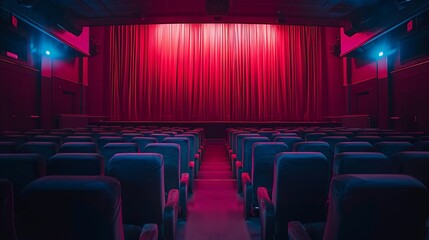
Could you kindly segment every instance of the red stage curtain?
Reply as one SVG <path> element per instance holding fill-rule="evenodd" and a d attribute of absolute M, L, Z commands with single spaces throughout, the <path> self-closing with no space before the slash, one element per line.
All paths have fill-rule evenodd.
<path fill-rule="evenodd" d="M 112 120 L 151 120 L 252 121 L 305 121 L 322 119 L 323 110 L 321 27 L 242 24 L 158 24 L 156 25 L 114 26 L 110 27 L 110 71 Z"/>

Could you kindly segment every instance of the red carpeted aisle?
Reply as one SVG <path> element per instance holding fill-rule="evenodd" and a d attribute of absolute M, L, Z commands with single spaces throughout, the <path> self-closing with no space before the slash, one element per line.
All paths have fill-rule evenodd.
<path fill-rule="evenodd" d="M 177 239 L 192 240 L 202 239 L 213 240 L 221 240 L 237 239 L 241 240 L 252 239 L 260 239 L 260 229 L 258 219 L 253 219 L 249 221 L 245 221 L 242 214 L 243 204 L 242 198 L 236 193 L 236 182 L 233 178 L 229 163 L 226 157 L 225 148 L 225 143 L 223 139 L 208 139 L 206 143 L 206 150 L 201 168 L 195 183 L 194 193 L 189 200 L 189 217 L 187 221 L 180 221 L 178 225 Z"/>

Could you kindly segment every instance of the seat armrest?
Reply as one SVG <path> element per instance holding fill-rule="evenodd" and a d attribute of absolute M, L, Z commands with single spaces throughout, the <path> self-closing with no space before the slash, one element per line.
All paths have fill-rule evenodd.
<path fill-rule="evenodd" d="M 200 161 L 201 159 L 199 154 L 197 153 L 195 154 L 194 155 L 194 160 L 195 164 L 196 164 L 194 169 L 195 171 L 195 177 L 197 177 L 198 170 L 200 169 Z"/>
<path fill-rule="evenodd" d="M 180 182 L 179 193 L 179 216 L 184 219 L 187 220 L 188 214 L 188 208 L 187 204 L 188 194 L 189 178 L 189 174 L 187 173 L 183 173 L 181 176 Z"/>
<path fill-rule="evenodd" d="M 234 175 L 236 175 L 233 177 L 239 178 L 241 175 L 242 169 L 243 165 L 242 167 L 242 162 L 238 160 L 236 160 L 235 163 L 235 171 Z M 238 172 L 239 174 L 239 169 L 240 170 L 241 170 L 239 175 Z"/>
<path fill-rule="evenodd" d="M 235 163 L 237 161 L 237 157 L 236 154 L 232 154 L 231 157 L 230 162 L 231 160 L 231 168 L 233 172 L 234 176 L 235 175 L 236 172 Z M 235 176 L 233 177 L 236 178 L 240 176 Z"/>
<path fill-rule="evenodd" d="M 165 205 L 164 214 L 164 235 L 165 239 L 175 239 L 176 233 L 176 229 L 178 214 L 179 192 L 177 189 L 173 189 L 169 191 L 167 201 Z"/>
<path fill-rule="evenodd" d="M 158 240 L 158 228 L 157 224 L 149 223 L 151 224 L 145 224 L 142 229 L 139 239 L 140 240 Z"/>
<path fill-rule="evenodd" d="M 241 174 L 242 187 L 244 203 L 244 213 L 243 213 L 246 220 L 250 218 L 251 216 L 251 207 L 252 197 L 253 187 L 252 182 L 248 173 L 247 174 L 246 172 Z"/>
<path fill-rule="evenodd" d="M 181 174 L 180 184 L 181 186 L 183 185 L 188 186 L 189 184 L 189 180 L 190 182 L 189 178 L 189 174 L 188 173 L 185 173 Z"/>
<path fill-rule="evenodd" d="M 289 240 L 311 240 L 306 231 L 305 228 L 300 222 L 296 221 L 291 221 L 293 222 L 289 222 L 288 227 L 288 232 Z"/>
<path fill-rule="evenodd" d="M 268 194 L 267 188 L 263 187 L 259 187 L 257 190 L 257 194 L 259 210 L 260 214 L 261 232 L 262 238 L 264 240 L 273 240 L 274 238 L 274 225 L 275 213 L 274 206 Z"/>
<path fill-rule="evenodd" d="M 188 174 L 189 172 L 189 181 L 188 190 L 191 194 L 193 191 L 194 175 L 194 169 L 195 163 L 192 161 L 189 162 L 189 166 L 188 170 L 189 168 Z"/>
<path fill-rule="evenodd" d="M 242 167 L 242 162 L 240 161 L 236 161 L 235 164 L 235 168 L 234 177 L 236 177 L 237 181 L 237 193 L 242 193 L 242 183 L 241 179 Z"/>

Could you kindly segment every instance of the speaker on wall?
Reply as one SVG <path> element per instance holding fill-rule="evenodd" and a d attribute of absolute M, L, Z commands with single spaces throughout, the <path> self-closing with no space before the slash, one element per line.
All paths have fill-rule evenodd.
<path fill-rule="evenodd" d="M 206 10 L 208 15 L 227 15 L 229 14 L 230 6 L 230 0 L 206 0 Z"/>

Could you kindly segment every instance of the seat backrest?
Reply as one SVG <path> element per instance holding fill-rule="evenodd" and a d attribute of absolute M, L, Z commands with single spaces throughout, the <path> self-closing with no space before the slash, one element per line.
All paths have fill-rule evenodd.
<path fill-rule="evenodd" d="M 59 150 L 60 153 L 98 153 L 99 151 L 99 149 L 97 143 L 93 142 L 64 142 L 66 143 L 62 144 Z"/>
<path fill-rule="evenodd" d="M 259 136 L 268 137 L 266 138 L 271 139 L 272 135 L 280 132 L 272 130 L 260 130 L 262 131 L 258 131 L 257 134 L 261 135 Z"/>
<path fill-rule="evenodd" d="M 33 142 L 53 142 L 57 144 L 58 144 L 59 147 L 62 143 L 63 142 L 62 137 L 53 135 L 36 135 L 30 140 Z"/>
<path fill-rule="evenodd" d="M 318 140 L 322 137 L 324 137 L 328 135 L 325 133 L 318 132 L 316 133 L 310 133 L 305 135 L 305 141 L 320 141 Z"/>
<path fill-rule="evenodd" d="M 396 141 L 405 142 L 409 142 L 413 144 L 417 142 L 417 140 L 416 138 L 412 136 L 401 135 L 399 136 L 386 136 L 384 139 L 384 141 Z"/>
<path fill-rule="evenodd" d="M 417 143 L 416 144 L 416 150 L 421 151 L 429 151 L 429 141 L 421 141 Z"/>
<path fill-rule="evenodd" d="M 0 239 L 16 240 L 15 218 L 14 211 L 14 198 L 12 185 L 10 181 L 4 178 L 0 178 L 0 235 Z"/>
<path fill-rule="evenodd" d="M 347 137 L 343 136 L 325 136 L 320 138 L 319 141 L 323 141 L 328 143 L 331 149 L 332 154 L 333 153 L 335 149 L 336 144 L 342 142 L 347 142 L 350 140 Z"/>
<path fill-rule="evenodd" d="M 58 153 L 50 158 L 47 163 L 47 175 L 78 175 L 82 176 L 91 175 L 104 175 L 105 169 L 104 164 L 104 160 L 103 156 L 97 153 Z"/>
<path fill-rule="evenodd" d="M 145 148 L 147 144 L 151 143 L 155 143 L 157 142 L 156 138 L 150 137 L 135 137 L 133 138 L 132 138 L 131 142 L 136 143 L 138 144 L 139 148 L 139 149 L 143 149 Z"/>
<path fill-rule="evenodd" d="M 429 188 L 429 151 L 406 151 L 395 154 L 391 157 L 394 163 L 398 168 L 399 173 L 409 175 L 417 179 L 422 182 L 425 186 Z"/>
<path fill-rule="evenodd" d="M 290 152 L 286 153 L 280 153 L 276 155 L 274 169 L 274 178 L 272 194 L 272 199 L 275 211 L 275 234 L 278 239 L 286 239 L 287 235 L 287 225 L 289 221 L 299 221 L 303 223 L 326 221 L 326 205 L 331 174 L 330 166 L 327 159 L 323 154 L 314 152 Z"/>
<path fill-rule="evenodd" d="M 234 143 L 235 148 L 233 150 L 235 154 L 236 152 L 237 159 L 240 161 L 242 161 L 243 149 L 243 139 L 249 137 L 256 137 L 261 136 L 257 134 L 245 133 L 243 134 L 238 134 L 236 138 L 236 143 Z"/>
<path fill-rule="evenodd" d="M 373 145 L 374 145 L 379 142 L 383 141 L 383 138 L 379 136 L 363 136 L 359 135 L 352 138 L 352 141 L 359 142 L 367 142 Z"/>
<path fill-rule="evenodd" d="M 270 142 L 270 140 L 266 137 L 247 137 L 243 139 L 242 154 L 243 154 L 242 159 L 242 171 L 250 174 L 251 173 L 252 159 L 252 148 L 254 143 L 261 142 Z M 236 177 L 240 177 L 242 176 L 238 176 Z"/>
<path fill-rule="evenodd" d="M 133 138 L 138 137 L 144 137 L 144 135 L 140 133 L 124 133 L 120 135 L 122 136 L 122 137 L 126 139 L 127 142 L 131 142 Z"/>
<path fill-rule="evenodd" d="M 251 133 L 251 132 L 243 130 L 235 129 L 228 129 L 227 132 L 227 137 L 228 143 L 232 149 L 234 147 L 235 137 L 237 134 L 244 133 Z"/>
<path fill-rule="evenodd" d="M 275 141 L 276 138 L 281 137 L 295 137 L 299 136 L 295 133 L 288 133 L 282 132 L 284 133 L 276 133 L 272 134 L 271 139 L 269 140 L 274 141 Z M 277 131 L 279 131 L 278 129 Z"/>
<path fill-rule="evenodd" d="M 175 143 L 152 143 L 148 144 L 142 152 L 151 153 L 158 153 L 163 156 L 164 164 L 164 188 L 167 193 L 172 189 L 179 189 L 180 169 L 180 145 Z"/>
<path fill-rule="evenodd" d="M 303 141 L 301 137 L 295 136 L 289 136 L 285 137 L 278 137 L 273 140 L 276 142 L 281 142 L 285 143 L 288 147 L 289 151 L 292 151 L 293 149 L 293 145 L 298 142 L 302 142 Z"/>
<path fill-rule="evenodd" d="M 0 153 L 16 153 L 19 145 L 18 143 L 10 141 L 1 141 L 0 144 Z"/>
<path fill-rule="evenodd" d="M 103 176 L 49 176 L 37 180 L 31 183 L 22 191 L 21 196 L 22 201 L 20 215 L 20 239 L 44 239 L 48 240 L 61 239 L 72 239 L 91 240 L 95 239 L 118 240 L 124 240 L 123 228 L 121 218 L 121 185 L 116 179 Z"/>
<path fill-rule="evenodd" d="M 64 143 L 69 142 L 95 142 L 95 139 L 89 135 L 87 136 L 68 136 L 64 138 Z"/>
<path fill-rule="evenodd" d="M 333 178 L 330 189 L 328 217 L 323 240 L 346 240 L 379 239 L 399 240 L 406 239 L 425 239 L 426 228 L 425 223 L 428 216 L 428 192 L 425 186 L 417 180 L 409 176 L 401 175 L 386 175 L 344 175 Z"/>
<path fill-rule="evenodd" d="M 372 144 L 371 144 L 367 142 L 340 142 L 335 145 L 334 151 L 334 155 L 344 152 L 373 152 L 376 150 L 375 149 Z"/>
<path fill-rule="evenodd" d="M 188 139 L 189 141 L 189 156 L 190 160 L 192 160 L 194 159 L 194 155 L 198 152 L 197 151 L 195 147 L 196 142 L 195 137 L 194 135 L 190 134 L 177 134 L 176 137 L 184 137 Z"/>
<path fill-rule="evenodd" d="M 103 147 L 101 152 L 103 156 L 105 162 L 104 167 L 105 165 L 105 172 L 107 172 L 108 163 L 113 156 L 118 153 L 138 153 L 139 151 L 138 145 L 135 143 L 128 143 L 122 142 L 124 143 L 108 143 Z"/>
<path fill-rule="evenodd" d="M 26 142 L 19 147 L 18 150 L 19 153 L 34 153 L 39 154 L 44 157 L 45 161 L 46 161 L 51 157 L 57 153 L 58 153 L 59 149 L 59 147 L 57 143 L 53 142 Z"/>
<path fill-rule="evenodd" d="M 333 166 L 333 175 L 348 174 L 388 174 L 395 173 L 395 168 L 393 164 L 393 161 L 381 153 L 375 152 L 345 152 L 335 155 Z"/>
<path fill-rule="evenodd" d="M 319 152 L 325 155 L 326 158 L 331 161 L 333 157 L 333 152 L 332 154 L 330 146 L 327 142 L 321 141 L 307 141 L 305 142 L 298 142 L 293 145 L 293 151 L 296 152 Z"/>
<path fill-rule="evenodd" d="M 102 149 L 106 144 L 111 143 L 119 143 L 126 142 L 126 139 L 124 137 L 116 136 L 100 136 L 97 141 L 98 147 L 99 145 L 99 149 Z"/>
<path fill-rule="evenodd" d="M 409 151 L 414 150 L 415 146 L 409 142 L 391 141 L 383 141 L 375 144 L 374 146 L 376 150 L 377 151 L 384 154 L 385 155 L 390 158 L 391 157 L 395 154 L 404 151 Z"/>
<path fill-rule="evenodd" d="M 13 185 L 15 201 L 17 200 L 20 192 L 26 185 L 35 180 L 46 175 L 46 163 L 44 159 L 41 155 L 37 154 L 27 154 L 23 153 L 21 154 L 0 154 L 0 178 L 5 178 L 9 180 Z"/>
<path fill-rule="evenodd" d="M 180 167 L 180 174 L 187 173 L 189 172 L 189 146 L 189 139 L 185 137 L 168 137 L 163 140 L 163 143 L 175 143 L 179 145 L 180 147 L 180 155 L 181 153 L 180 160 L 181 160 Z"/>
<path fill-rule="evenodd" d="M 153 137 L 157 139 L 157 142 L 162 142 L 164 138 L 169 137 L 171 136 L 168 134 L 158 133 L 154 133 L 152 134 L 148 137 Z"/>
<path fill-rule="evenodd" d="M 190 134 L 194 136 L 195 143 L 194 146 L 194 152 L 197 153 L 198 153 L 199 147 L 200 149 L 201 138 L 201 134 L 197 131 L 187 131 L 182 134 Z"/>
<path fill-rule="evenodd" d="M 252 147 L 252 161 L 251 170 L 249 173 L 251 180 L 253 184 L 253 202 L 256 202 L 256 193 L 258 187 L 266 187 L 270 194 L 273 186 L 274 161 L 275 156 L 279 153 L 288 151 L 287 145 L 281 142 L 255 142 Z"/>
<path fill-rule="evenodd" d="M 155 223 L 159 225 L 163 224 L 163 215 L 165 202 L 164 197 L 164 167 L 162 155 L 157 153 L 119 153 L 112 157 L 109 163 L 108 172 L 109 175 L 116 178 L 120 181 L 122 192 L 123 220 L 124 224 L 129 224 L 142 226 L 147 223 Z"/>

